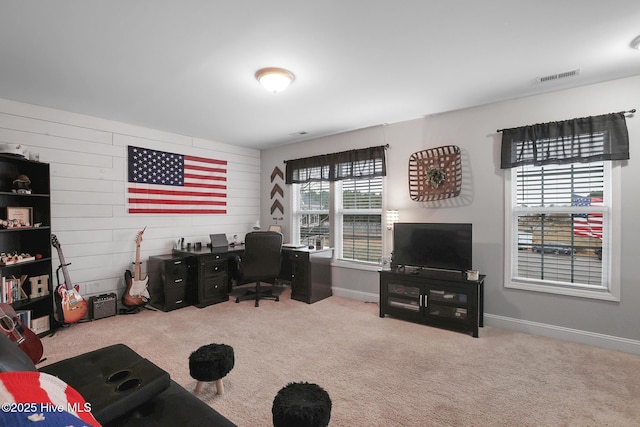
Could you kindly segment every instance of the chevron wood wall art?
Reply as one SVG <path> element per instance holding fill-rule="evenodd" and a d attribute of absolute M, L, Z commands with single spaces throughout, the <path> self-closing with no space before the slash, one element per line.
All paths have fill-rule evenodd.
<path fill-rule="evenodd" d="M 271 192 L 271 199 L 273 199 L 275 194 L 280 194 L 280 197 L 284 198 L 284 192 L 278 183 L 274 184 L 272 189 Z"/>
<path fill-rule="evenodd" d="M 278 199 L 274 200 L 271 206 L 271 210 L 270 211 L 272 215 L 277 210 L 279 210 L 282 214 L 284 209 L 284 208 L 282 204 Z"/>
<path fill-rule="evenodd" d="M 280 177 L 280 179 L 284 180 L 284 175 L 282 171 L 279 167 L 275 166 L 273 170 L 271 176 L 271 182 L 274 182 L 274 180 L 276 177 Z"/>
<path fill-rule="evenodd" d="M 272 188 L 270 193 L 271 201 L 272 201 L 270 211 L 272 215 L 278 210 L 282 216 L 284 213 L 284 207 L 280 199 L 284 198 L 284 191 L 282 187 L 278 181 L 284 181 L 284 174 L 280 168 L 277 165 L 273 170 L 271 174 L 271 178 Z M 282 217 L 273 218 L 276 222 L 283 219 Z"/>

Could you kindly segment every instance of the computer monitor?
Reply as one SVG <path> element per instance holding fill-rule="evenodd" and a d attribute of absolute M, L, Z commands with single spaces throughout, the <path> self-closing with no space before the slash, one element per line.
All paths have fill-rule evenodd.
<path fill-rule="evenodd" d="M 211 244 L 212 247 L 225 247 L 229 245 L 226 234 L 210 234 Z"/>

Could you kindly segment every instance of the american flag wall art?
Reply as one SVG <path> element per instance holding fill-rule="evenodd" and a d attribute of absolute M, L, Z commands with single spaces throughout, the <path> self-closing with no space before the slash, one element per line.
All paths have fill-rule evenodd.
<path fill-rule="evenodd" d="M 131 146 L 128 146 L 128 177 L 127 192 L 128 214 L 226 214 L 227 182 L 227 161 L 172 153 Z"/>

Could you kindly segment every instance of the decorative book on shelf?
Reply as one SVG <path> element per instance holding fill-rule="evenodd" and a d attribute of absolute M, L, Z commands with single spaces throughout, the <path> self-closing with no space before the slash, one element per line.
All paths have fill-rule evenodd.
<path fill-rule="evenodd" d="M 11 304 L 20 300 L 29 298 L 29 297 L 24 290 L 23 286 L 27 277 L 26 275 L 23 275 L 19 278 L 13 277 L 1 277 L 0 294 L 0 302 L 5 303 Z"/>
<path fill-rule="evenodd" d="M 434 201 L 459 196 L 461 189 L 462 174 L 460 148 L 458 146 L 448 145 L 420 151 L 412 154 L 409 160 L 409 190 L 411 199 L 415 201 Z"/>

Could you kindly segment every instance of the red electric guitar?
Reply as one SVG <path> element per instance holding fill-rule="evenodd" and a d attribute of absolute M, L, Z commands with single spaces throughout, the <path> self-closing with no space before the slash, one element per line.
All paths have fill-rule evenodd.
<path fill-rule="evenodd" d="M 133 278 L 130 270 L 126 270 L 125 275 L 125 279 L 126 289 L 123 295 L 122 300 L 123 305 L 130 307 L 136 307 L 144 305 L 149 301 L 150 296 L 147 289 L 147 285 L 149 280 L 148 276 L 141 280 L 140 263 L 140 247 L 142 240 L 142 236 L 147 227 L 145 227 L 142 231 L 138 232 L 136 238 L 136 254 L 134 266 L 134 271 Z"/>
<path fill-rule="evenodd" d="M 11 340 L 17 343 L 18 347 L 28 355 L 35 365 L 41 360 L 43 353 L 43 347 L 41 341 L 35 333 L 26 327 L 19 319 L 16 313 L 11 305 L 4 303 L 0 303 L 0 332 Z"/>
<path fill-rule="evenodd" d="M 52 244 L 57 250 L 65 283 L 58 286 L 56 293 L 60 300 L 63 318 L 63 323 L 76 323 L 87 315 L 88 308 L 87 303 L 79 293 L 79 285 L 72 285 L 62 251 L 61 246 L 56 236 L 52 234 Z"/>

